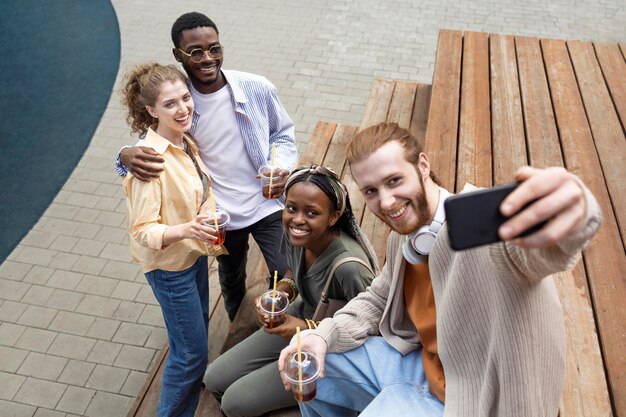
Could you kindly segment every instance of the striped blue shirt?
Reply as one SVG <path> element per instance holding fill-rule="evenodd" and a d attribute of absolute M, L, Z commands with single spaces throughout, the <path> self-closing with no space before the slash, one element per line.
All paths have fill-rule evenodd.
<path fill-rule="evenodd" d="M 295 137 L 295 126 L 279 99 L 275 86 L 263 76 L 232 70 L 222 70 L 232 97 L 238 125 L 250 158 L 257 169 L 270 161 L 272 144 L 274 144 L 276 163 L 291 170 L 295 167 L 298 158 Z M 125 176 L 129 169 L 120 162 L 121 148 L 116 157 L 115 168 L 120 176 Z M 194 112 L 190 133 L 193 135 L 199 119 L 202 116 Z M 142 145 L 140 141 L 137 145 Z"/>

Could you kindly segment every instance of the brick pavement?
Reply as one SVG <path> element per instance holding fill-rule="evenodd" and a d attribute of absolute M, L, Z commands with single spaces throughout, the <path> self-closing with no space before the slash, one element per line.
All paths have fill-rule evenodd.
<path fill-rule="evenodd" d="M 0 267 L 0 417 L 60 417 L 64 416 L 123 417 L 144 380 L 147 370 L 166 338 L 159 309 L 138 267 L 131 264 L 127 246 L 125 205 L 120 180 L 112 170 L 112 158 L 119 147 L 131 142 L 118 95 L 114 93 L 85 155 L 47 211 Z M 449 28 L 552 37 L 626 42 L 626 6 L 622 0 L 586 2 L 559 0 L 546 4 L 542 1 L 394 0 L 251 1 L 215 0 L 211 2 L 186 1 L 184 6 L 163 0 L 158 1 L 138 0 L 132 2 L 113 0 L 120 24 L 122 44 L 120 73 L 135 64 L 149 60 L 172 63 L 169 29 L 174 19 L 184 11 L 199 10 L 216 20 L 226 50 L 225 67 L 264 74 L 278 86 L 281 99 L 296 123 L 298 144 L 302 150 L 316 122 L 321 119 L 358 125 L 374 76 L 430 83 L 432 75 L 438 28 Z"/>

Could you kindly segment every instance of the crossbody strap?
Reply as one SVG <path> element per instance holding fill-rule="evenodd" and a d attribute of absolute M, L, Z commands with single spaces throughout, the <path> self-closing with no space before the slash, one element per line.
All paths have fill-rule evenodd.
<path fill-rule="evenodd" d="M 326 303 L 328 300 L 328 292 L 331 280 L 334 274 L 338 267 L 348 262 L 356 262 L 361 264 L 366 267 L 368 271 L 373 272 L 369 263 L 357 257 L 351 256 L 337 260 L 339 261 L 334 262 L 327 277 L 325 285 L 321 294 L 320 302 Z"/>

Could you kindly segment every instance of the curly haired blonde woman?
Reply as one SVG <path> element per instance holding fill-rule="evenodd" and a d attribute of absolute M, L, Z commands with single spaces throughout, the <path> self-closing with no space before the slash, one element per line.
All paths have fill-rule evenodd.
<path fill-rule="evenodd" d="M 128 202 L 130 246 L 134 261 L 141 264 L 147 279 L 161 308 L 167 329 L 170 351 L 163 374 L 158 412 L 159 417 L 172 416 L 193 416 L 198 403 L 202 380 L 208 358 L 208 278 L 207 255 L 220 255 L 223 247 L 214 244 L 217 238 L 215 229 L 202 223 L 208 219 L 203 210 L 208 203 L 206 196 L 210 182 L 207 170 L 199 157 L 196 145 L 186 133 L 191 126 L 194 104 L 187 86 L 187 79 L 176 67 L 150 63 L 136 67 L 126 75 L 122 101 L 128 111 L 127 120 L 133 133 L 139 133 L 145 145 L 154 148 L 164 159 L 164 171 L 158 179 L 143 181 L 132 175 L 125 177 L 124 189 Z"/>

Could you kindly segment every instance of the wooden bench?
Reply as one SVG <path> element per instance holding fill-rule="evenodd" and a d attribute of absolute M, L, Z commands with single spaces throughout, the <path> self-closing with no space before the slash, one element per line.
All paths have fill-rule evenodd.
<path fill-rule="evenodd" d="M 217 268 L 217 261 L 211 259 L 209 271 L 210 294 L 209 311 L 209 362 L 256 330 L 253 301 L 254 297 L 264 291 L 267 285 L 268 271 L 258 247 L 251 238 L 247 271 L 248 279 L 246 296 L 234 321 L 231 326 L 224 308 L 219 286 Z M 332 167 L 342 178 L 348 187 L 355 216 L 370 238 L 378 254 L 382 266 L 389 229 L 365 209 L 364 201 L 358 189 L 351 178 L 345 162 L 345 146 L 357 131 L 358 127 L 319 121 L 312 135 L 306 152 L 300 157 L 300 165 L 319 164 Z M 374 83 L 366 108 L 361 128 L 385 121 L 396 122 L 407 128 L 411 128 L 412 132 L 423 141 L 426 133 L 426 120 L 430 98 L 430 85 L 377 79 Z M 162 372 L 169 349 L 167 342 L 152 365 L 148 376 L 134 403 L 128 413 L 128 417 L 151 417 L 156 416 Z M 207 390 L 202 392 L 196 416 L 221 416 L 218 403 Z M 270 417 L 293 417 L 300 416 L 299 410 L 295 407 L 270 413 Z"/>
<path fill-rule="evenodd" d="M 582 178 L 598 200 L 603 210 L 603 226 L 583 254 L 583 260 L 570 272 L 558 274 L 555 279 L 562 302 L 567 332 L 568 353 L 566 382 L 560 409 L 560 416 L 626 416 L 626 302 L 626 258 L 624 254 L 624 242 L 626 226 L 626 151 L 624 129 L 626 125 L 626 45 L 542 39 L 481 33 L 442 30 L 439 36 L 425 146 L 434 170 L 444 187 L 458 192 L 466 182 L 485 187 L 512 181 L 516 167 L 528 164 L 538 167 L 564 166 Z"/>
<path fill-rule="evenodd" d="M 442 30 L 440 34 L 432 86 L 397 81 L 375 80 L 360 128 L 386 121 L 394 121 L 411 130 L 425 146 L 435 172 L 445 188 L 457 192 L 466 182 L 485 187 L 512 181 L 516 167 L 530 163 L 536 167 L 562 165 L 581 177 L 601 203 L 604 216 L 604 225 L 583 254 L 583 260 L 570 272 L 558 274 L 555 279 L 563 305 L 568 345 L 567 373 L 560 413 L 562 417 L 626 416 L 625 354 L 626 350 L 626 304 L 620 301 L 626 294 L 624 244 L 626 205 L 623 193 L 626 161 L 624 130 L 626 123 L 626 46 Z M 364 208 L 364 202 L 345 165 L 344 146 L 356 131 L 354 127 L 320 122 L 300 163 L 320 163 L 334 167 L 348 186 L 357 219 L 372 241 L 382 264 L 389 229 Z M 250 331 L 249 320 L 237 318 L 231 330 L 219 296 L 215 264 L 211 269 L 210 360 Z M 146 384 L 129 415 L 154 416 L 161 372 L 166 348 L 156 360 Z M 256 248 L 249 260 L 249 295 L 262 292 L 267 274 Z M 212 397 L 204 392 L 197 416 L 220 416 L 219 409 Z M 269 414 L 274 417 L 299 415 L 296 409 Z M 250 312 L 249 300 L 241 309 Z"/>

